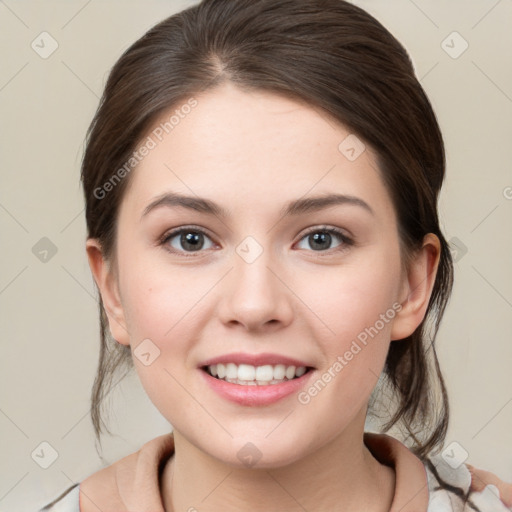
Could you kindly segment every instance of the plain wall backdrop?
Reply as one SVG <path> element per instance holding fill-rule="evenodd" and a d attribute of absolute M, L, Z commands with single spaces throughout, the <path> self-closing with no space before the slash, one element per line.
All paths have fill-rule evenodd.
<path fill-rule="evenodd" d="M 103 460 L 97 455 L 89 412 L 89 397 L 96 369 L 99 344 L 97 296 L 86 259 L 84 205 L 78 176 L 85 134 L 97 106 L 109 70 L 124 50 L 154 24 L 194 2 L 182 0 L 116 1 L 0 0 L 0 145 L 0 223 L 2 232 L 0 290 L 1 325 L 0 428 L 2 443 L 0 462 L 0 511 L 34 511 L 73 483 L 139 448 L 146 441 L 169 430 L 169 424 L 150 403 L 134 375 L 117 386 L 111 396 L 113 437 L 103 436 Z M 372 0 L 355 1 L 374 15 L 408 48 L 418 76 L 436 111 L 447 144 L 447 177 L 440 203 L 442 224 L 456 256 L 454 291 L 438 336 L 438 349 L 451 400 L 452 414 L 446 444 L 456 457 L 469 456 L 467 461 L 512 482 L 512 165 L 512 0 Z"/>

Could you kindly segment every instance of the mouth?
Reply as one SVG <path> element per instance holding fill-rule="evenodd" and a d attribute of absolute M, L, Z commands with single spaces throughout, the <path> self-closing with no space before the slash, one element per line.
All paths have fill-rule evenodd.
<path fill-rule="evenodd" d="M 198 368 L 204 379 L 206 385 L 221 398 L 241 406 L 267 406 L 278 402 L 299 392 L 313 377 L 315 373 L 315 367 L 309 366 L 306 361 L 293 358 L 282 354 L 264 353 L 257 354 L 241 353 L 229 353 L 202 362 Z"/>
<path fill-rule="evenodd" d="M 279 364 L 273 365 L 268 364 L 259 366 L 247 364 L 237 364 L 230 362 L 228 363 L 220 363 L 203 366 L 201 369 L 213 378 L 233 384 L 244 386 L 267 386 L 282 384 L 297 379 L 314 369 L 311 367 Z"/>

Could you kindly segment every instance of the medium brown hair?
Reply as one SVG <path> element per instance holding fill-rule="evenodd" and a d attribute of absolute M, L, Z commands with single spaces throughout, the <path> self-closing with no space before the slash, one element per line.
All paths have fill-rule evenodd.
<path fill-rule="evenodd" d="M 383 387 L 393 392 L 384 431 L 399 426 L 416 454 L 424 456 L 443 442 L 448 425 L 448 405 L 446 392 L 433 343 L 452 289 L 453 267 L 450 251 L 439 225 L 437 202 L 445 171 L 445 156 L 442 136 L 430 103 L 415 75 L 412 64 L 405 49 L 378 21 L 362 9 L 342 0 L 206 0 L 160 22 L 124 52 L 111 70 L 100 104 L 88 132 L 81 174 L 85 195 L 88 236 L 100 240 L 105 259 L 115 261 L 116 229 L 119 207 L 130 178 L 129 173 L 103 197 L 97 192 L 130 158 L 134 150 L 164 111 L 227 81 L 245 89 L 270 91 L 301 100 L 327 113 L 375 150 L 381 175 L 391 196 L 397 215 L 400 240 L 405 263 L 420 246 L 426 233 L 435 233 L 441 242 L 440 261 L 425 319 L 411 336 L 391 343 L 384 370 L 385 378 Z M 92 392 L 91 416 L 98 441 L 104 426 L 109 431 L 101 416 L 102 402 L 112 388 L 114 375 L 122 370 L 129 371 L 131 362 L 130 347 L 122 346 L 112 339 L 100 296 L 101 343 L 98 370 Z"/>

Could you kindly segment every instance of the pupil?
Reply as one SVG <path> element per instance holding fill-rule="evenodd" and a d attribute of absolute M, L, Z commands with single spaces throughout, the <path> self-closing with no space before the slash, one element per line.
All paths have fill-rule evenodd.
<path fill-rule="evenodd" d="M 331 235 L 328 233 L 316 233 L 312 235 L 310 235 L 310 239 L 314 242 L 310 244 L 313 249 L 316 247 L 322 249 L 326 248 L 322 246 L 322 243 L 328 242 L 327 243 L 327 249 L 330 244 L 331 239 Z"/>
<path fill-rule="evenodd" d="M 193 251 L 201 249 L 203 244 L 200 233 L 189 232 L 181 237 L 181 242 L 183 247 L 193 250 Z"/>

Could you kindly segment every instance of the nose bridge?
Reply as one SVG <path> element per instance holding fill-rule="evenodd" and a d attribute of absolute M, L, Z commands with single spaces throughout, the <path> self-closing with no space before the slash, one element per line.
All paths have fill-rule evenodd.
<path fill-rule="evenodd" d="M 254 236 L 246 236 L 235 248 L 233 259 L 234 268 L 229 279 L 229 292 L 224 296 L 223 301 L 222 315 L 224 320 L 243 324 L 248 328 L 257 328 L 272 321 L 287 323 L 291 320 L 292 311 L 290 302 L 289 291 L 277 277 L 276 260 L 271 249 L 262 245 Z"/>
<path fill-rule="evenodd" d="M 258 300 L 265 299 L 266 305 L 272 300 L 271 297 L 275 297 L 275 277 L 271 269 L 273 265 L 272 250 L 269 248 L 267 242 L 264 247 L 254 236 L 247 236 L 236 246 L 235 250 L 236 254 L 234 258 L 235 271 L 233 278 L 235 280 L 234 289 L 235 294 L 239 294 L 239 300 L 248 304 L 252 303 L 256 304 Z"/>

